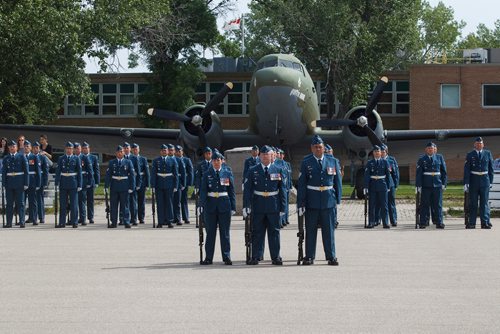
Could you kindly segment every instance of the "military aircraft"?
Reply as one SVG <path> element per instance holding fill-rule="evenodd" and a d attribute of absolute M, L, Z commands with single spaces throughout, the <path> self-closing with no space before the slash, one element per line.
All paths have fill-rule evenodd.
<path fill-rule="evenodd" d="M 348 158 L 352 164 L 364 165 L 374 144 L 391 141 L 430 139 L 442 140 L 454 137 L 488 136 L 500 135 L 500 129 L 456 129 L 434 130 L 402 130 L 390 131 L 384 130 L 381 116 L 374 110 L 380 98 L 388 78 L 383 77 L 379 80 L 366 105 L 352 108 L 343 119 L 321 120 L 316 89 L 312 80 L 304 65 L 294 55 L 280 54 L 269 54 L 260 59 L 251 80 L 249 108 L 249 127 L 244 130 L 223 130 L 219 116 L 214 111 L 232 88 L 232 83 L 228 83 L 207 103 L 198 103 L 189 107 L 182 113 L 156 108 L 149 109 L 148 114 L 162 119 L 179 121 L 179 129 L 126 128 L 102 127 L 15 125 L 0 125 L 0 129 L 7 135 L 15 136 L 20 133 L 27 135 L 45 133 L 52 137 L 53 133 L 64 133 L 68 139 L 78 135 L 79 140 L 88 140 L 92 142 L 95 150 L 112 154 L 117 137 L 138 142 L 144 146 L 158 147 L 157 143 L 170 142 L 179 142 L 192 152 L 198 151 L 200 147 L 209 146 L 224 150 L 239 147 L 268 144 L 282 147 L 287 150 L 289 158 L 299 161 L 307 151 L 313 135 L 318 134 L 335 148 L 335 153 Z M 357 172 L 357 188 L 361 194 L 362 169 Z M 341 130 L 322 130 L 321 127 L 341 127 Z"/>

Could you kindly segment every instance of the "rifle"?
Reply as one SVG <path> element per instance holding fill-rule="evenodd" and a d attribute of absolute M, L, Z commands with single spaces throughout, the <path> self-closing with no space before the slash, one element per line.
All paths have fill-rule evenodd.
<path fill-rule="evenodd" d="M 421 193 L 420 193 L 417 188 L 416 193 L 416 203 L 415 220 L 415 229 L 417 229 L 420 222 L 420 213 L 421 215 L 420 209 L 420 205 Z"/>
<path fill-rule="evenodd" d="M 54 208 L 55 228 L 56 227 L 58 226 L 58 192 L 58 187 L 54 184 L 55 193 Z"/>
<path fill-rule="evenodd" d="M 152 189 L 152 210 L 153 228 L 157 227 L 156 226 L 156 222 L 155 217 L 156 213 L 155 194 L 155 190 L 152 186 L 151 191 Z"/>
<path fill-rule="evenodd" d="M 196 228 L 199 228 L 199 222 L 198 209 L 198 205 L 199 197 L 198 193 L 195 187 L 195 216 Z"/>
<path fill-rule="evenodd" d="M 470 200 L 468 191 L 464 191 L 464 222 L 466 226 L 469 224 L 469 214 L 470 216 L 469 207 L 469 202 Z"/>
<path fill-rule="evenodd" d="M 368 199 L 369 195 L 367 194 L 365 194 L 364 197 L 364 228 L 368 228 Z"/>
<path fill-rule="evenodd" d="M 105 194 L 105 207 L 107 223 L 107 227 L 110 228 L 111 224 L 110 223 L 110 210 L 108 196 L 108 191 L 106 187 L 104 188 Z"/>
<path fill-rule="evenodd" d="M 204 225 L 203 222 L 202 215 L 200 215 L 199 220 L 199 224 L 198 228 L 199 234 L 199 238 L 200 264 L 203 262 L 203 248 L 204 242 L 203 225 Z"/>
<path fill-rule="evenodd" d="M 252 257 L 252 233 L 251 218 L 249 213 L 244 219 L 245 221 L 245 237 L 246 257 L 246 264 L 249 265 Z"/>
<path fill-rule="evenodd" d="M 2 204 L 2 224 L 4 229 L 6 225 L 5 220 L 5 209 L 6 211 L 5 204 L 5 198 L 4 200 L 5 195 L 5 191 L 3 185 L 2 183 L 2 186 Z"/>
<path fill-rule="evenodd" d="M 303 260 L 304 256 L 303 252 L 304 232 L 304 214 L 300 215 L 298 215 L 298 231 L 297 235 L 298 239 L 298 256 L 297 265 L 300 265 Z"/>

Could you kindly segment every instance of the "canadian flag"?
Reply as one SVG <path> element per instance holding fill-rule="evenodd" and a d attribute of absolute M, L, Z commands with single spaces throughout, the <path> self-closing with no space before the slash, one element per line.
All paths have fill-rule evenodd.
<path fill-rule="evenodd" d="M 225 24 L 223 28 L 223 30 L 229 31 L 230 30 L 235 30 L 240 29 L 240 26 L 241 18 L 237 18 L 237 19 L 232 20 Z"/>

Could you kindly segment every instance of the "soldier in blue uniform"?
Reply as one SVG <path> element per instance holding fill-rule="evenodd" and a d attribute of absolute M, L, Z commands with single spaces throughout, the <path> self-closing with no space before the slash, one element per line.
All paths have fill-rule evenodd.
<path fill-rule="evenodd" d="M 271 163 L 273 153 L 271 147 L 264 145 L 260 151 L 260 164 L 252 167 L 248 171 L 245 180 L 243 198 L 243 213 L 244 217 L 251 213 L 252 223 L 252 258 L 249 264 L 256 265 L 263 258 L 265 235 L 267 230 L 270 253 L 273 265 L 282 265 L 282 259 L 280 255 L 280 216 L 285 215 L 286 201 L 286 186 L 284 173 L 281 168 Z"/>
<path fill-rule="evenodd" d="M 132 161 L 124 158 L 124 151 L 123 147 L 119 145 L 116 149 L 116 159 L 111 160 L 106 171 L 105 182 L 105 187 L 110 189 L 110 213 L 111 223 L 110 228 L 116 228 L 118 219 L 118 208 L 120 208 L 120 215 L 123 219 L 124 228 L 131 228 L 129 202 L 130 204 L 129 196 L 134 190 L 136 177 Z"/>
<path fill-rule="evenodd" d="M 25 228 L 24 218 L 25 219 L 25 192 L 28 188 L 29 184 L 28 163 L 24 154 L 17 152 L 17 143 L 11 140 L 8 144 L 9 153 L 4 156 L 2 167 L 2 185 L 5 189 L 6 197 L 6 211 L 7 221 L 5 227 L 11 229 L 14 212 L 14 202 L 19 218 L 20 228 Z"/>
<path fill-rule="evenodd" d="M 445 189 L 447 184 L 447 172 L 445 162 L 441 155 L 435 155 L 435 144 L 431 142 L 426 145 L 426 153 L 417 160 L 416 179 L 416 191 L 421 194 L 420 213 L 420 217 L 419 228 L 424 228 L 429 225 L 429 213 L 431 209 L 436 216 L 436 228 L 440 229 L 444 229 L 445 226 L 443 222 L 442 211 L 442 193 Z"/>
<path fill-rule="evenodd" d="M 40 142 L 36 142 L 32 144 L 33 153 L 38 159 L 40 167 L 41 173 L 41 186 L 36 193 L 37 209 L 37 216 L 41 225 L 45 223 L 45 216 L 44 193 L 44 189 L 48 188 L 49 163 L 47 156 L 40 154 Z"/>
<path fill-rule="evenodd" d="M 203 175 L 200 187 L 200 197 L 199 214 L 203 214 L 206 232 L 207 234 L 205 247 L 206 259 L 199 264 L 208 265 L 212 264 L 215 246 L 217 227 L 219 227 L 219 233 L 221 248 L 223 262 L 227 265 L 232 265 L 230 250 L 230 230 L 231 216 L 234 215 L 236 208 L 236 200 L 234 188 L 234 178 L 230 169 L 226 168 L 222 168 L 222 155 L 216 152 L 212 157 L 212 165 Z"/>
<path fill-rule="evenodd" d="M 134 181 L 135 185 L 132 192 L 129 196 L 129 201 L 130 221 L 133 226 L 137 226 L 137 212 L 138 208 L 137 199 L 137 192 L 141 187 L 141 177 L 140 173 L 142 172 L 137 157 L 131 154 L 131 147 L 129 143 L 125 142 L 123 146 L 124 154 L 124 159 L 131 160 L 133 167 L 135 180 Z"/>
<path fill-rule="evenodd" d="M 147 159 L 146 157 L 140 155 L 140 146 L 134 142 L 131 146 L 132 152 L 138 159 L 139 165 L 141 172 L 139 173 L 141 180 L 141 184 L 140 188 L 137 192 L 137 206 L 138 208 L 137 213 L 138 219 L 140 224 L 144 224 L 145 216 L 146 196 L 146 192 L 150 185 L 150 171 Z"/>
<path fill-rule="evenodd" d="M 192 186 L 194 182 L 194 171 L 192 162 L 190 158 L 184 155 L 182 146 L 178 145 L 177 148 L 176 153 L 181 157 L 185 167 L 186 177 L 186 185 L 182 191 L 181 198 L 181 209 L 182 219 L 185 224 L 190 224 L 189 218 L 188 197 L 187 195 L 189 186 Z"/>
<path fill-rule="evenodd" d="M 333 149 L 329 144 L 325 144 L 325 154 L 330 155 L 334 156 L 333 155 Z"/>
<path fill-rule="evenodd" d="M 88 156 L 82 153 L 82 149 L 80 143 L 76 142 L 74 144 L 74 155 L 78 157 L 80 161 L 82 172 L 82 190 L 78 194 L 78 208 L 79 218 L 78 223 L 83 226 L 87 225 L 87 189 L 93 188 L 94 184 L 93 168 L 90 161 Z"/>
<path fill-rule="evenodd" d="M 86 192 L 86 196 L 87 208 L 86 206 L 87 214 L 87 219 L 89 220 L 89 224 L 94 224 L 94 195 L 95 189 L 99 186 L 100 180 L 100 171 L 99 164 L 97 156 L 90 154 L 90 147 L 87 142 L 83 142 L 81 146 L 83 155 L 87 157 L 90 163 L 92 171 L 93 179 L 92 186 L 88 187 L 82 190 Z"/>
<path fill-rule="evenodd" d="M 39 161 L 37 156 L 31 152 L 31 144 L 28 140 L 24 140 L 24 153 L 28 162 L 29 186 L 26 192 L 29 207 L 28 214 L 29 219 L 28 219 L 27 223 L 33 223 L 33 225 L 38 225 L 37 218 L 37 201 L 36 196 L 41 187 L 41 169 Z"/>
<path fill-rule="evenodd" d="M 389 168 L 389 163 L 385 160 L 381 158 L 381 149 L 377 144 L 373 148 L 373 159 L 367 162 L 364 175 L 364 195 L 369 194 L 369 223 L 367 228 L 372 228 L 376 226 L 379 218 L 382 220 L 383 228 L 390 228 L 388 221 L 388 202 L 387 204 L 388 193 L 392 184 L 392 179 Z"/>
<path fill-rule="evenodd" d="M 381 148 L 382 155 L 382 159 L 388 161 L 390 174 L 391 174 L 392 182 L 388 196 L 388 210 L 389 218 L 391 226 L 397 226 L 397 212 L 395 200 L 397 187 L 399 186 L 399 168 L 396 159 L 388 154 L 388 149 L 387 145 L 383 144 Z"/>
<path fill-rule="evenodd" d="M 281 216 L 280 219 L 281 226 L 283 227 L 290 223 L 288 222 L 289 206 L 289 194 L 292 185 L 291 180 L 292 174 L 291 165 L 284 160 L 285 152 L 281 149 L 277 148 L 276 157 L 274 163 L 282 169 L 284 173 L 285 178 L 286 190 L 286 202 L 285 215 Z"/>
<path fill-rule="evenodd" d="M 211 161 L 212 151 L 210 147 L 205 147 L 203 150 L 203 155 L 204 159 L 199 162 L 198 163 L 196 167 L 195 176 L 195 180 L 194 185 L 196 194 L 199 190 L 203 174 L 211 165 Z"/>
<path fill-rule="evenodd" d="M 158 219 L 157 228 L 162 228 L 165 223 L 169 228 L 173 228 L 173 222 L 174 218 L 172 202 L 173 200 L 173 195 L 179 188 L 178 169 L 176 160 L 172 157 L 168 157 L 168 149 L 167 145 L 163 144 L 161 146 L 160 156 L 154 159 L 151 166 L 151 187 L 154 189 L 156 197 L 156 208 Z"/>
<path fill-rule="evenodd" d="M 316 249 L 317 233 L 318 225 L 321 226 L 323 245 L 326 259 L 329 265 L 338 265 L 336 254 L 334 234 L 335 228 L 337 209 L 337 205 L 340 204 L 342 191 L 342 182 L 340 172 L 340 166 L 338 162 L 332 155 L 324 154 L 324 143 L 321 137 L 316 135 L 313 139 L 311 145 L 312 154 L 305 157 L 302 162 L 298 181 L 297 198 L 297 206 L 299 215 L 305 215 L 306 243 L 306 254 L 302 264 L 306 265 L 310 265 L 314 263 Z"/>
<path fill-rule="evenodd" d="M 174 223 L 179 226 L 182 225 L 181 207 L 181 203 L 182 193 L 186 188 L 186 170 L 184 162 L 180 153 L 182 147 L 178 145 L 174 146 L 172 144 L 173 148 L 169 148 L 169 156 L 175 159 L 177 163 L 178 168 L 179 186 L 178 191 L 174 193 L 173 201 L 174 219 Z"/>
<path fill-rule="evenodd" d="M 68 141 L 65 146 L 65 155 L 61 156 L 58 160 L 55 176 L 55 186 L 59 188 L 59 200 L 60 204 L 59 221 L 57 228 L 64 228 L 66 225 L 66 219 L 68 199 L 69 197 L 70 217 L 69 225 L 70 223 L 76 229 L 78 226 L 78 192 L 82 190 L 82 175 L 81 164 L 79 158 L 73 154 L 74 144 Z"/>
<path fill-rule="evenodd" d="M 467 154 L 464 169 L 464 190 L 469 193 L 469 220 L 465 228 L 470 229 L 475 228 L 478 208 L 478 198 L 479 200 L 479 213 L 482 229 L 489 229 L 493 226 L 490 221 L 489 191 L 493 182 L 494 173 L 493 168 L 493 157 L 489 150 L 484 149 L 484 143 L 481 137 L 476 137 L 474 144 L 474 150 Z"/>
<path fill-rule="evenodd" d="M 243 186 L 244 182 L 247 173 L 250 168 L 260 163 L 259 152 L 259 147 L 255 144 L 252 148 L 251 152 L 251 156 L 244 160 L 244 168 L 242 176 L 242 192 L 244 187 Z"/>

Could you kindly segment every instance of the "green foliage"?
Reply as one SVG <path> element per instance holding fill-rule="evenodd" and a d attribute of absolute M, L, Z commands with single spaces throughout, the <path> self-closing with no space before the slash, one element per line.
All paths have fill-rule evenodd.
<path fill-rule="evenodd" d="M 241 56 L 241 50 L 240 43 L 239 43 L 233 38 L 228 37 L 228 35 L 219 35 L 217 38 L 216 48 L 224 57 L 228 57 L 237 58 Z"/>
<path fill-rule="evenodd" d="M 459 49 L 478 48 L 500 48 L 500 20 L 496 20 L 494 24 L 494 28 L 490 29 L 483 24 L 479 24 L 475 33 L 472 33 L 466 36 L 459 44 Z"/>

